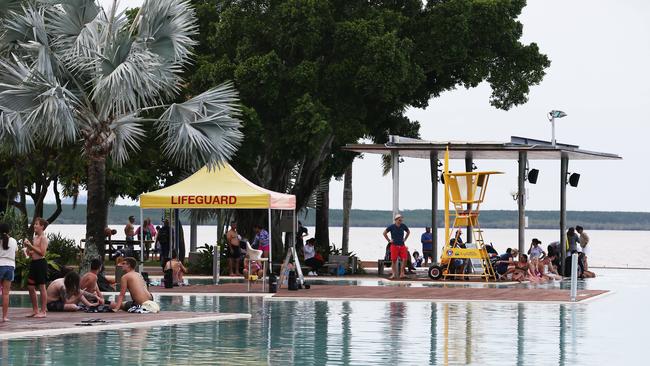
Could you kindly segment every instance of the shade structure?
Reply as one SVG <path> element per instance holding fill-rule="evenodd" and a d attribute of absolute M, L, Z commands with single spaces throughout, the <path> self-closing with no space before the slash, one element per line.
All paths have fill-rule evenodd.
<path fill-rule="evenodd" d="M 140 196 L 140 207 L 144 209 L 171 208 L 212 208 L 235 209 L 272 209 L 291 210 L 295 209 L 296 201 L 295 196 L 271 191 L 254 184 L 238 173 L 231 165 L 225 163 L 213 169 L 203 168 L 184 180 L 168 187 L 156 191 L 145 193 Z"/>

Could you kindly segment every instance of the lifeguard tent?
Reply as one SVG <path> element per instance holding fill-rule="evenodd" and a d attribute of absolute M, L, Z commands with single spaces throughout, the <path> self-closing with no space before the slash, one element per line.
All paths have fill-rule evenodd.
<path fill-rule="evenodd" d="M 294 195 L 276 192 L 257 186 L 238 173 L 231 165 L 225 163 L 212 169 L 204 167 L 184 180 L 159 190 L 140 195 L 141 223 L 143 222 L 143 209 L 150 209 L 264 209 L 268 210 L 269 241 L 272 241 L 271 218 L 271 210 L 289 210 L 295 213 L 296 199 Z M 269 253 L 270 261 L 272 257 L 272 245 Z M 141 262 L 144 260 L 141 250 Z M 295 221 L 293 227 L 297 227 Z"/>

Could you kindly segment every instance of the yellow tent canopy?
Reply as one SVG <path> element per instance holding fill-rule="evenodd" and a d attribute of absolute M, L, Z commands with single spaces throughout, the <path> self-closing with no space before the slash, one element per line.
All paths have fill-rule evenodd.
<path fill-rule="evenodd" d="M 271 191 L 254 184 L 242 176 L 230 165 L 226 163 L 221 166 L 211 170 L 205 167 L 184 180 L 168 187 L 156 191 L 145 193 L 140 196 L 140 207 L 144 209 L 175 208 L 215 208 L 238 209 L 272 209 L 291 210 L 295 209 L 296 201 L 295 196 Z"/>

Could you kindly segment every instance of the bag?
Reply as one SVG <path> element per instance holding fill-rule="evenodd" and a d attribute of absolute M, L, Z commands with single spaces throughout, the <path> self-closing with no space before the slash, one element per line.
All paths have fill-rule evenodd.
<path fill-rule="evenodd" d="M 338 276 L 342 276 L 346 274 L 346 270 L 344 266 L 341 264 L 339 264 L 337 268 L 337 274 Z"/>
<path fill-rule="evenodd" d="M 314 258 L 316 260 L 322 262 L 324 262 L 324 260 L 322 256 L 321 257 L 320 253 L 315 253 Z"/>
<path fill-rule="evenodd" d="M 297 281 L 296 272 L 292 270 L 292 271 L 289 272 L 288 279 L 288 290 L 293 291 L 294 291 L 298 290 L 298 286 Z"/>

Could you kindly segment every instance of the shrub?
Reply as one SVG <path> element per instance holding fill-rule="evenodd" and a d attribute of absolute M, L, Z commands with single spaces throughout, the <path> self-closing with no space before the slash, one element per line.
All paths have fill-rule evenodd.
<path fill-rule="evenodd" d="M 59 255 L 56 261 L 59 265 L 78 264 L 78 260 L 79 250 L 74 239 L 65 238 L 59 233 L 49 233 L 48 236 L 49 243 L 48 247 L 48 251 Z"/>
<path fill-rule="evenodd" d="M 188 269 L 190 273 L 195 274 L 212 275 L 213 271 L 213 258 L 214 252 L 213 247 L 205 243 L 202 247 L 197 248 L 198 259 L 193 263 L 189 263 Z M 220 270 L 221 274 L 227 274 L 227 259 L 225 253 L 225 247 L 221 246 L 220 266 Z"/>
<path fill-rule="evenodd" d="M 27 237 L 27 218 L 14 208 L 10 206 L 5 212 L 0 215 L 0 222 L 4 222 L 10 226 L 10 236 L 14 238 L 18 241 L 22 239 Z"/>

